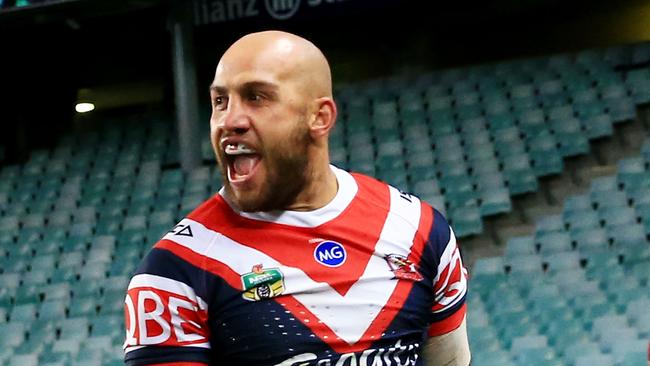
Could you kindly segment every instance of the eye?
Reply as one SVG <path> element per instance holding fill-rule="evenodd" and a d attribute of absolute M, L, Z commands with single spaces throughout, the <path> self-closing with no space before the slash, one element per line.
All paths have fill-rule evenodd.
<path fill-rule="evenodd" d="M 213 104 L 214 108 L 224 109 L 226 105 L 227 101 L 225 96 L 217 96 L 213 98 Z"/>
<path fill-rule="evenodd" d="M 253 102 L 257 102 L 255 103 L 261 102 L 263 98 L 262 95 L 256 92 L 249 92 L 246 97 L 248 101 Z"/>

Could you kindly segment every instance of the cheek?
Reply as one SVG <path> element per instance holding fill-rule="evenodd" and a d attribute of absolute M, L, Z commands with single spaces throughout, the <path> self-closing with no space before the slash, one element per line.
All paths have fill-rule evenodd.
<path fill-rule="evenodd" d="M 218 128 L 216 124 L 211 122 L 210 127 L 210 133 L 209 135 L 212 146 L 215 151 L 218 150 L 219 141 L 220 139 L 221 129 Z"/>

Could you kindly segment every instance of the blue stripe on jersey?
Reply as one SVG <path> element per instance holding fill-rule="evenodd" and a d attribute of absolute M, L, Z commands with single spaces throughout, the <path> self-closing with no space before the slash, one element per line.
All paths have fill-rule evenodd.
<path fill-rule="evenodd" d="M 194 289 L 195 293 L 210 305 L 204 280 L 205 278 L 205 271 L 189 263 L 167 250 L 155 248 L 153 248 L 144 258 L 135 271 L 134 276 L 140 274 L 151 274 L 175 280 L 184 283 Z M 159 265 L 162 263 L 166 265 Z"/>
<path fill-rule="evenodd" d="M 436 259 L 436 266 L 433 268 L 437 268 L 438 264 L 438 260 L 442 255 L 446 247 L 450 240 L 451 232 L 449 225 L 445 217 L 437 210 L 433 209 L 434 213 L 433 222 L 433 226 L 429 234 L 429 244 L 434 251 L 434 255 Z"/>
<path fill-rule="evenodd" d="M 184 362 L 198 362 L 210 364 L 210 360 L 209 351 L 204 348 L 194 347 L 176 347 L 172 348 L 158 347 L 149 347 L 132 351 L 126 354 L 125 359 L 125 364 L 128 366 L 133 366 L 153 364 L 177 362 L 181 360 Z"/>
<path fill-rule="evenodd" d="M 427 205 L 426 208 L 433 210 L 433 220 L 432 227 L 430 228 L 428 241 L 424 247 L 419 265 L 419 269 L 424 277 L 432 280 L 436 277 L 441 255 L 442 255 L 449 241 L 451 233 L 448 222 L 438 210 Z"/>
<path fill-rule="evenodd" d="M 439 264 L 439 260 L 449 243 L 451 236 L 451 230 L 447 220 L 438 210 L 433 209 L 434 213 L 433 226 L 429 234 L 429 242 L 425 250 L 423 257 L 430 258 L 429 255 L 432 255 L 434 266 L 423 266 L 426 268 L 431 268 L 434 272 L 429 278 L 434 279 L 437 275 L 437 269 Z M 431 322 L 435 322 L 443 320 L 455 313 L 465 302 L 465 296 L 458 303 L 442 312 L 434 314 L 431 314 Z M 429 252 L 429 249 L 433 251 L 433 253 Z"/>
<path fill-rule="evenodd" d="M 219 311 L 211 313 L 212 344 L 219 345 L 213 349 L 214 359 L 222 361 L 222 365 L 239 365 L 243 366 L 266 365 L 272 365 L 282 362 L 292 355 L 307 352 L 313 352 L 317 354 L 336 353 L 307 327 L 299 318 L 300 314 L 294 314 L 286 310 L 279 302 L 282 298 L 257 301 L 250 301 L 244 300 L 240 292 L 226 285 L 219 289 L 216 293 L 219 298 L 217 307 Z M 271 338 L 273 348 L 268 344 Z"/>

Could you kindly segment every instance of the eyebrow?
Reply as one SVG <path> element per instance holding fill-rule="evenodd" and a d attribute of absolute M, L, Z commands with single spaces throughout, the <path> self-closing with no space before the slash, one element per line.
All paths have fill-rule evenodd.
<path fill-rule="evenodd" d="M 256 89 L 268 89 L 274 93 L 278 88 L 277 84 L 269 82 L 263 81 L 251 81 L 245 83 L 238 87 L 239 90 Z M 220 85 L 212 84 L 209 88 L 210 92 L 216 92 L 220 94 L 226 93 L 228 89 L 225 87 Z"/>

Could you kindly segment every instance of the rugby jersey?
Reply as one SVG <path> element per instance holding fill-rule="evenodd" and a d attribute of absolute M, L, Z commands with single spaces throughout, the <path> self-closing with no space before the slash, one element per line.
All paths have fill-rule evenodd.
<path fill-rule="evenodd" d="M 206 201 L 169 231 L 144 258 L 131 280 L 125 302 L 126 339 L 124 344 L 126 365 L 172 362 L 200 362 L 217 365 L 423 365 L 421 351 L 428 337 L 447 333 L 460 325 L 464 317 L 467 277 L 453 231 L 441 213 L 414 196 L 400 191 L 373 178 L 332 167 L 340 186 L 335 197 L 328 205 L 310 212 L 280 211 L 257 213 L 238 212 L 224 197 L 223 190 Z"/>

